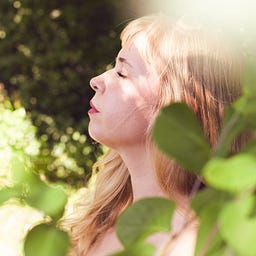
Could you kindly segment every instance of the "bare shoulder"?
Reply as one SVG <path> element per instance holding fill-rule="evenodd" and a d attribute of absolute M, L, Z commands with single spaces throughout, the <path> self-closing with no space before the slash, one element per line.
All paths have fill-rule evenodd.
<path fill-rule="evenodd" d="M 164 255 L 165 256 L 194 256 L 196 242 L 198 229 L 198 218 L 194 217 L 187 219 L 186 216 L 180 214 L 177 210 L 173 217 L 171 225 L 171 232 L 167 233 L 161 232 L 154 234 L 147 239 L 148 242 L 152 244 L 156 247 L 156 252 L 154 256 Z"/>
<path fill-rule="evenodd" d="M 155 256 L 161 255 L 170 256 L 193 256 L 194 254 L 195 247 L 197 235 L 197 228 L 198 224 L 196 219 L 189 223 L 189 225 L 184 226 L 184 217 L 177 212 L 176 212 L 172 221 L 171 229 L 171 233 L 160 232 L 152 235 L 146 241 L 155 246 L 156 250 Z M 106 232 L 99 241 L 96 242 L 86 256 L 108 256 L 114 253 L 123 249 L 122 245 L 119 240 L 117 236 L 114 228 L 112 228 Z"/>

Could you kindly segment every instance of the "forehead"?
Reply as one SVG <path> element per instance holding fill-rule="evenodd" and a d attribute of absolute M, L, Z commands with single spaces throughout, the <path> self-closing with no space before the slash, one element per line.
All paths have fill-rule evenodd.
<path fill-rule="evenodd" d="M 120 52 L 120 53 L 129 55 L 133 56 L 133 57 L 137 55 L 141 57 L 144 61 L 148 61 L 148 59 L 146 57 L 146 50 L 148 46 L 147 45 L 148 43 L 146 37 L 144 33 L 140 32 L 130 37 L 130 40 L 123 43 L 122 44 L 122 48 Z"/>
<path fill-rule="evenodd" d="M 124 44 L 123 44 L 122 48 L 118 54 L 117 59 L 117 60 L 124 59 L 131 65 L 127 65 L 131 71 L 132 76 L 130 77 L 137 78 L 145 78 L 148 83 L 147 85 L 150 84 L 149 88 L 150 87 L 154 88 L 159 85 L 159 76 L 156 70 L 154 64 L 149 61 L 149 57 L 148 59 L 146 53 L 147 45 L 147 41 L 145 36 L 143 33 L 139 33 L 134 36 L 129 41 Z"/>
<path fill-rule="evenodd" d="M 148 67 L 151 66 L 145 53 L 146 51 L 147 45 L 147 41 L 145 36 L 143 33 L 139 33 L 135 35 L 129 40 L 129 41 L 122 45 L 122 48 L 118 54 L 117 59 L 120 58 L 127 60 L 135 70 L 143 72 L 148 72 L 146 71 L 150 68 Z"/>

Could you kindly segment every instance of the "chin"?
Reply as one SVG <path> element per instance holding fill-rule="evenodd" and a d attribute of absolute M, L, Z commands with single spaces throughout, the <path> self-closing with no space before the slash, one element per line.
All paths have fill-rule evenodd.
<path fill-rule="evenodd" d="M 89 125 L 88 132 L 91 138 L 95 141 L 101 144 L 108 146 L 106 142 L 109 140 L 103 136 L 102 132 L 98 131 L 100 130 L 95 129 Z"/>
<path fill-rule="evenodd" d="M 94 126 L 93 127 L 90 121 L 88 128 L 88 131 L 89 135 L 93 140 L 98 141 L 97 138 L 97 131 Z"/>
<path fill-rule="evenodd" d="M 94 140 L 100 143 L 101 143 L 100 138 L 99 140 L 99 136 L 97 136 L 97 132 L 96 134 L 92 129 L 88 129 L 89 136 Z"/>

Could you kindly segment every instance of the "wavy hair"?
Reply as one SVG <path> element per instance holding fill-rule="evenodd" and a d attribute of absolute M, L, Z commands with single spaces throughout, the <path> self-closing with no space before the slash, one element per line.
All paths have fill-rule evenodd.
<path fill-rule="evenodd" d="M 214 148 L 218 140 L 224 113 L 224 107 L 234 102 L 242 93 L 240 82 L 241 69 L 240 56 L 223 45 L 223 41 L 219 40 L 217 36 L 210 36 L 200 28 L 187 26 L 182 21 L 170 22 L 169 18 L 161 14 L 145 16 L 130 22 L 121 33 L 121 40 L 123 46 L 131 42 L 137 33 L 142 33 L 146 36 L 147 44 L 138 49 L 146 60 L 153 64 L 160 78 L 160 82 L 157 105 L 155 109 L 155 117 L 162 107 L 173 102 L 183 102 L 189 105 L 195 112 L 210 143 Z M 129 172 L 121 158 L 116 151 L 109 149 L 102 159 L 94 165 L 94 172 L 97 176 L 93 191 L 88 194 L 76 209 L 77 216 L 73 216 L 68 222 L 71 229 L 73 244 L 71 255 L 85 255 L 93 244 L 110 228 L 114 226 L 117 219 L 121 212 L 129 206 L 133 200 L 132 187 Z M 189 195 L 196 179 L 195 175 L 188 172 L 179 166 L 175 162 L 164 155 L 155 147 L 154 156 L 155 171 L 160 185 L 167 196 L 175 200 L 175 192 L 177 191 L 182 194 Z M 241 136 L 233 142 L 232 151 L 236 152 L 246 139 Z M 147 136 L 149 144 L 153 144 L 151 137 L 154 117 L 147 130 Z"/>

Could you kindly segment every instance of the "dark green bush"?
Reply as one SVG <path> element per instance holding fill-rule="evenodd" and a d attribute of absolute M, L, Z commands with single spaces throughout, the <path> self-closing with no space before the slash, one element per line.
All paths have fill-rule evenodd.
<path fill-rule="evenodd" d="M 105 70 L 106 66 L 112 63 L 119 47 L 119 33 L 122 28 L 123 17 L 121 15 L 123 10 L 121 1 L 97 1 L 93 0 L 87 1 L 75 0 L 71 2 L 67 0 L 40 1 L 28 0 L 19 1 L 9 0 L 0 2 L 1 15 L 0 20 L 0 68 L 1 72 L 0 80 L 5 86 L 14 104 L 19 101 L 31 117 L 34 124 L 37 128 L 37 136 L 41 144 L 40 153 L 37 160 L 37 170 L 46 174 L 49 180 L 54 181 L 61 180 L 72 185 L 80 186 L 89 178 L 92 164 L 101 151 L 100 147 L 92 142 L 87 132 L 89 101 L 93 94 L 89 86 L 89 80 L 95 75 Z"/>

